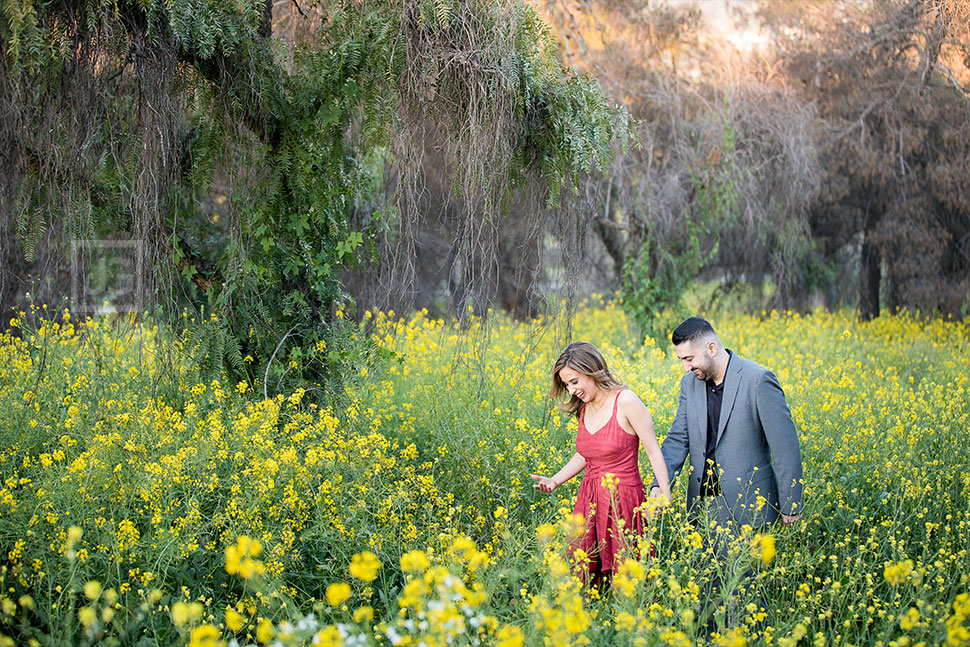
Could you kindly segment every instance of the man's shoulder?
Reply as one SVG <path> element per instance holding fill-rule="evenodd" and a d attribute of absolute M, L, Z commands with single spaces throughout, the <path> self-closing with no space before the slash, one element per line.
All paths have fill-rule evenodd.
<path fill-rule="evenodd" d="M 762 365 L 754 361 L 740 357 L 736 353 L 732 353 L 729 370 L 735 370 L 746 375 L 759 376 L 767 374 L 772 374 L 770 370 Z"/>
<path fill-rule="evenodd" d="M 743 387 L 752 391 L 759 391 L 764 388 L 772 390 L 781 388 L 777 377 L 772 370 L 754 361 L 741 358 L 736 356 L 732 358 L 732 363 L 736 360 L 740 360 L 737 367 L 730 370 L 737 370 Z"/>

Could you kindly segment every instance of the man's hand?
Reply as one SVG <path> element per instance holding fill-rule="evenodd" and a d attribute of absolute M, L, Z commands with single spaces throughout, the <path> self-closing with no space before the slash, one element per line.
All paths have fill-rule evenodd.
<path fill-rule="evenodd" d="M 782 521 L 784 526 L 787 526 L 796 522 L 800 520 L 802 515 L 800 514 L 788 515 L 782 514 Z"/>
<path fill-rule="evenodd" d="M 531 478 L 536 482 L 533 487 L 541 491 L 541 492 L 550 493 L 556 489 L 557 485 L 553 479 L 535 474 L 530 474 Z"/>

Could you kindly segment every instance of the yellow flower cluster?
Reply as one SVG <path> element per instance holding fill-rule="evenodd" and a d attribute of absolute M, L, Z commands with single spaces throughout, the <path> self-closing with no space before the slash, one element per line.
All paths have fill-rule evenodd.
<path fill-rule="evenodd" d="M 760 561 L 764 564 L 768 564 L 776 555 L 776 546 L 774 536 L 765 534 L 758 533 L 750 541 L 752 557 Z"/>
<path fill-rule="evenodd" d="M 960 593 L 956 598 L 953 604 L 952 613 L 945 623 L 946 629 L 946 645 L 949 647 L 965 647 L 970 644 L 970 628 L 965 624 L 970 617 L 970 594 L 964 593 Z"/>
<path fill-rule="evenodd" d="M 275 623 L 267 619 L 261 620 L 254 636 L 259 643 L 287 646 L 306 645 L 340 647 L 348 645 L 370 645 L 375 634 L 391 645 L 426 645 L 430 647 L 444 647 L 452 645 L 481 645 L 486 638 L 494 638 L 494 644 L 506 647 L 524 647 L 524 632 L 515 625 L 500 625 L 495 617 L 481 612 L 489 596 L 481 583 L 467 580 L 474 574 L 474 564 L 479 553 L 471 540 L 462 536 L 455 538 L 447 552 L 448 564 L 432 564 L 427 552 L 417 550 L 411 551 L 402 557 L 403 570 L 407 573 L 403 588 L 397 599 L 395 612 L 385 621 L 372 625 L 375 610 L 369 605 L 360 606 L 348 615 L 344 605 L 352 596 L 352 586 L 340 581 L 327 587 L 326 596 L 330 607 L 342 607 L 334 613 L 341 621 L 331 624 L 322 624 L 315 614 L 307 614 Z M 373 555 L 353 555 L 349 569 L 355 570 L 354 563 L 368 571 L 354 576 L 364 581 L 377 571 Z M 237 632 L 241 625 L 229 629 Z"/>
<path fill-rule="evenodd" d="M 376 579 L 378 572 L 382 565 L 374 553 L 368 551 L 353 556 L 349 568 L 349 572 L 352 577 L 367 582 L 371 582 Z"/>
<path fill-rule="evenodd" d="M 265 573 L 266 569 L 262 561 L 255 559 L 262 551 L 262 545 L 258 540 L 254 540 L 245 535 L 238 537 L 236 543 L 227 547 L 225 551 L 225 570 L 232 575 L 237 574 L 244 579 L 251 579 L 257 575 Z"/>
<path fill-rule="evenodd" d="M 883 572 L 886 579 L 892 586 L 897 586 L 908 580 L 913 572 L 914 564 L 912 560 L 907 559 L 899 562 L 887 564 Z"/>
<path fill-rule="evenodd" d="M 430 562 L 426 553 L 420 550 L 412 550 L 402 556 L 400 562 L 402 571 L 406 573 L 413 572 L 422 572 L 430 566 Z"/>
<path fill-rule="evenodd" d="M 583 564 L 579 563 L 575 569 L 568 563 L 560 541 L 549 541 L 543 553 L 544 588 L 531 596 L 530 609 L 533 624 L 546 645 L 590 645 L 590 638 L 585 634 L 592 625 L 593 619 L 583 601 L 583 583 L 577 574 L 583 570 Z M 581 531 L 583 524 L 581 515 L 572 515 L 564 507 L 560 512 L 560 520 L 549 540 L 576 536 L 577 531 Z M 583 558 L 576 555 L 582 551 L 576 550 L 573 554 L 574 561 L 582 562 Z"/>
<path fill-rule="evenodd" d="M 341 605 L 349 599 L 351 598 L 352 592 L 350 585 L 343 582 L 337 582 L 328 586 L 325 593 L 326 598 L 329 604 L 333 607 L 337 607 Z"/>

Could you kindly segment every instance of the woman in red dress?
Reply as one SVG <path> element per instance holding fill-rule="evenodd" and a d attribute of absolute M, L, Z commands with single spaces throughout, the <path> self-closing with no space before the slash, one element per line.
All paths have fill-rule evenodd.
<path fill-rule="evenodd" d="M 646 452 L 663 497 L 671 498 L 666 466 L 656 437 L 650 412 L 637 396 L 611 374 L 601 353 L 588 342 L 575 342 L 564 350 L 553 367 L 551 397 L 560 397 L 567 392 L 571 398 L 561 407 L 578 418 L 577 452 L 552 478 L 533 474 L 534 487 L 543 492 L 551 492 L 580 472 L 585 470 L 573 512 L 582 514 L 585 520 L 585 535 L 571 547 L 572 553 L 581 548 L 589 558 L 586 567 L 587 578 L 596 581 L 611 578 L 616 556 L 627 547 L 626 536 L 642 534 L 644 527 L 644 510 L 640 507 L 645 501 L 645 491 L 638 464 L 638 452 L 641 445 Z"/>

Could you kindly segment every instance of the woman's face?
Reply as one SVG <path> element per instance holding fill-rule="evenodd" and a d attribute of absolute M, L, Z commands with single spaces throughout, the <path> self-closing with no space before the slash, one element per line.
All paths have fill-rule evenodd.
<path fill-rule="evenodd" d="M 575 396 L 585 403 L 591 402 L 601 389 L 590 376 L 579 372 L 568 366 L 566 366 L 559 371 L 559 377 L 565 385 L 568 393 Z"/>

